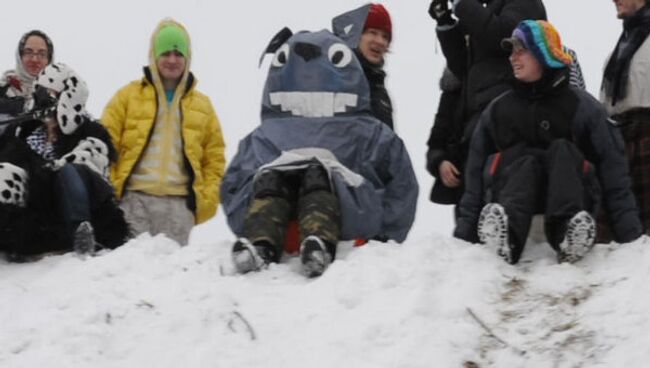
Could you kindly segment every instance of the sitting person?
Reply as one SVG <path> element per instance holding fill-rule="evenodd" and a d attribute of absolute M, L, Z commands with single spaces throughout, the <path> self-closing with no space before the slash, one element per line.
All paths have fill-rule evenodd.
<path fill-rule="evenodd" d="M 471 127 L 466 126 L 469 121 L 464 117 L 463 91 L 464 83 L 453 74 L 449 68 L 445 67 L 439 82 L 441 92 L 438 107 L 427 143 L 426 166 L 427 171 L 436 179 L 432 188 L 430 196 L 431 202 L 439 204 L 457 204 L 463 192 L 463 180 L 462 175 L 469 148 L 469 142 L 472 134 Z M 585 82 L 582 76 L 582 71 L 575 52 L 568 48 L 564 50 L 570 55 L 573 61 L 569 67 L 569 84 L 585 91 Z"/>
<path fill-rule="evenodd" d="M 401 242 L 406 238 L 414 219 L 418 188 L 408 153 L 403 143 L 388 126 L 370 115 L 370 100 L 369 87 L 360 64 L 349 47 L 328 31 L 292 33 L 286 28 L 271 41 L 267 51 L 275 53 L 264 90 L 261 125 L 241 141 L 236 154 L 226 172 L 221 186 L 222 202 L 231 229 L 240 239 L 233 245 L 233 262 L 239 273 L 261 270 L 271 262 L 279 262 L 283 253 L 287 226 L 297 216 L 300 234 L 300 255 L 305 273 L 311 277 L 320 276 L 334 259 L 338 241 L 356 239 L 390 239 Z M 318 78 L 300 78 L 306 75 Z"/>
<path fill-rule="evenodd" d="M 511 51 L 510 60 L 516 81 L 512 89 L 493 101 L 482 114 L 471 141 L 465 177 L 465 190 L 458 207 L 458 219 L 454 236 L 472 242 L 482 242 L 496 248 L 498 254 L 511 264 L 517 263 L 523 250 L 530 227 L 531 217 L 536 213 L 544 213 L 546 239 L 556 252 L 559 261 L 577 262 L 592 248 L 596 233 L 594 217 L 602 199 L 605 211 L 609 216 L 618 242 L 629 242 L 641 236 L 641 226 L 633 195 L 621 136 L 608 121 L 604 109 L 594 98 L 584 91 L 569 85 L 568 67 L 572 60 L 562 47 L 559 35 L 549 22 L 527 20 L 519 23 L 511 37 L 501 42 L 504 48 Z"/>
<path fill-rule="evenodd" d="M 28 110 L 32 98 L 33 88 L 33 82 L 42 70 L 53 61 L 53 45 L 49 37 L 44 33 L 38 30 L 33 30 L 24 34 L 19 41 L 16 56 L 16 69 L 5 72 L 0 79 L 0 121 L 7 120 Z"/>
<path fill-rule="evenodd" d="M 10 124 L 0 141 L 0 250 L 11 255 L 26 256 L 48 252 L 73 250 L 81 254 L 93 254 L 99 247 L 114 248 L 124 243 L 128 233 L 128 228 L 121 211 L 117 206 L 112 188 L 108 182 L 109 164 L 116 154 L 107 131 L 97 122 L 90 118 L 84 108 L 88 95 L 86 84 L 65 64 L 50 64 L 41 72 L 35 82 L 34 103 L 36 109 L 44 109 L 49 112 L 44 118 Z"/>

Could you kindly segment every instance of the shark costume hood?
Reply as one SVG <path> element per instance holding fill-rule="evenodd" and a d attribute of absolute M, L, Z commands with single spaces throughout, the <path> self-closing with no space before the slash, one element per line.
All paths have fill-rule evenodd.
<path fill-rule="evenodd" d="M 341 207 L 342 220 L 341 239 L 385 237 L 401 242 L 406 238 L 414 219 L 418 188 L 410 159 L 402 141 L 384 124 L 370 115 L 370 100 L 368 84 L 360 64 L 351 48 L 339 38 L 328 31 L 291 33 L 286 27 L 274 37 L 265 51 L 273 55 L 262 99 L 261 125 L 240 142 L 237 152 L 226 172 L 221 185 L 222 204 L 230 227 L 237 236 L 242 236 L 244 219 L 253 196 L 253 181 L 263 170 L 300 170 L 316 160 L 326 168 Z"/>

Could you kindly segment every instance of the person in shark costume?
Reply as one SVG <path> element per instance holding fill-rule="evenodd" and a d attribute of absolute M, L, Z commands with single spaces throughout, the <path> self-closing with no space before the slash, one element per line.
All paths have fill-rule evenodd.
<path fill-rule="evenodd" d="M 404 241 L 414 220 L 418 187 L 409 156 L 401 139 L 387 126 L 371 116 L 368 82 L 354 53 L 345 43 L 328 31 L 291 33 L 286 27 L 271 42 L 266 51 L 274 53 L 263 95 L 261 125 L 241 141 L 236 154 L 226 172 L 221 186 L 222 202 L 231 229 L 239 238 L 233 248 L 233 261 L 239 273 L 261 270 L 271 262 L 278 262 L 282 255 L 286 227 L 292 217 L 298 217 L 301 243 L 300 251 L 304 270 L 308 276 L 320 276 L 334 258 L 337 241 L 360 238 Z"/>

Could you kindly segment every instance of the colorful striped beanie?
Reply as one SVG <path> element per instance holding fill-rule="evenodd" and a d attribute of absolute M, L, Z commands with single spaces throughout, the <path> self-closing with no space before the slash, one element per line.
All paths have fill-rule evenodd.
<path fill-rule="evenodd" d="M 527 49 L 531 51 L 537 60 L 543 65 L 549 68 L 556 69 L 566 67 L 572 63 L 573 59 L 569 53 L 567 53 L 562 45 L 559 34 L 553 25 L 548 22 L 541 20 L 524 20 L 518 24 L 513 32 L 511 38 L 502 40 L 502 47 L 509 49 L 518 41 L 522 43 Z"/>

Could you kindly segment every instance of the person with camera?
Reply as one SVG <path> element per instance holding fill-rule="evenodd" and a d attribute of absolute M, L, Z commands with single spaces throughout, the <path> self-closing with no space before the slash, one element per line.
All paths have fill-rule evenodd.
<path fill-rule="evenodd" d="M 34 83 L 33 108 L 27 115 L 32 119 L 16 119 L 10 123 L 0 139 L 0 235 L 0 250 L 19 258 L 49 252 L 74 250 L 80 254 L 93 254 L 99 247 L 114 248 L 124 243 L 128 234 L 128 228 L 122 212 L 116 204 L 114 194 L 108 178 L 110 161 L 117 157 L 107 130 L 87 114 L 85 108 L 88 92 L 86 84 L 75 72 L 64 64 L 50 64 L 41 71 Z"/>

